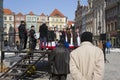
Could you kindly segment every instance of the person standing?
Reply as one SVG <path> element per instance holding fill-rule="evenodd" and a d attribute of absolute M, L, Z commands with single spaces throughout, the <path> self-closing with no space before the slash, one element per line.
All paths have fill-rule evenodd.
<path fill-rule="evenodd" d="M 107 50 L 107 54 L 111 54 L 110 53 L 111 44 L 109 40 L 107 40 L 106 45 Z"/>
<path fill-rule="evenodd" d="M 107 60 L 106 57 L 106 53 L 105 52 L 106 46 L 105 42 L 106 44 L 105 40 L 101 41 L 103 40 L 100 40 L 98 46 L 99 48 L 103 50 L 104 56 L 104 60 L 105 64 Z"/>
<path fill-rule="evenodd" d="M 28 36 L 27 33 L 26 25 L 24 21 L 21 21 L 21 23 L 19 27 L 18 28 L 20 41 L 20 47 L 21 51 L 22 49 L 26 49 L 27 41 Z"/>
<path fill-rule="evenodd" d="M 74 34 L 74 37 L 73 40 L 74 38 L 73 42 L 75 47 L 76 48 L 80 46 L 80 41 L 81 43 L 80 38 L 80 33 L 78 28 L 76 28 L 76 30 Z"/>
<path fill-rule="evenodd" d="M 35 29 L 34 28 L 36 27 L 32 26 L 31 25 L 31 30 L 29 31 L 30 41 L 30 50 L 35 50 L 36 45 L 37 41 L 35 35 Z"/>
<path fill-rule="evenodd" d="M 73 78 L 73 80 L 103 80 L 104 70 L 104 58 L 103 51 L 99 48 L 93 45 L 92 43 L 93 41 L 92 42 L 93 34 L 90 32 L 84 32 L 83 34 L 82 32 L 81 39 L 81 43 L 80 47 L 77 48 L 71 52 L 70 57 L 70 71 Z"/>
<path fill-rule="evenodd" d="M 58 45 L 52 52 L 51 54 L 50 52 L 50 60 L 49 58 L 51 66 L 52 80 L 66 80 L 67 76 L 67 74 L 69 74 L 70 73 L 69 68 L 69 60 L 70 58 L 69 53 L 70 53 L 69 49 L 65 47 L 64 43 L 64 39 L 63 39 L 59 41 L 58 40 Z"/>
<path fill-rule="evenodd" d="M 40 36 L 40 49 L 42 49 L 42 44 L 44 41 L 44 51 L 46 49 L 46 45 L 48 33 L 48 25 L 47 27 L 46 23 L 44 23 L 40 26 L 39 30 Z"/>

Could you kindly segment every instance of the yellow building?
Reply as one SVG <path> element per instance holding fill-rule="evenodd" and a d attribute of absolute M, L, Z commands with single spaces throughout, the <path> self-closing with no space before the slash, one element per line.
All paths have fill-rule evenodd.
<path fill-rule="evenodd" d="M 59 10 L 56 9 L 50 14 L 49 19 L 49 27 L 53 27 L 51 28 L 57 27 L 58 30 L 63 30 L 63 28 L 66 28 L 67 22 L 67 17 L 62 14 Z"/>

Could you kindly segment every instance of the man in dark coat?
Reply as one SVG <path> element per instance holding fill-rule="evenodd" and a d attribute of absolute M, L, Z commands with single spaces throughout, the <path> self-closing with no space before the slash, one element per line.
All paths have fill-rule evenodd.
<path fill-rule="evenodd" d="M 67 49 L 64 45 L 64 40 L 60 40 L 58 43 L 58 44 L 57 48 L 52 51 L 51 55 L 49 61 L 50 59 L 51 66 L 52 80 L 66 80 L 67 76 L 67 75 L 70 71 L 69 70 L 69 61 L 70 57 L 69 59 L 69 53 L 70 53 L 69 49 Z"/>
<path fill-rule="evenodd" d="M 46 23 L 44 23 L 40 26 L 39 30 L 40 34 L 40 49 L 42 49 L 42 42 L 44 42 L 44 49 L 46 49 L 46 45 L 48 32 L 48 25 L 47 27 Z"/>
<path fill-rule="evenodd" d="M 27 32 L 26 25 L 24 21 L 21 21 L 21 23 L 19 27 L 18 28 L 20 41 L 20 45 L 21 49 L 25 49 L 27 44 L 27 37 L 28 39 Z"/>
<path fill-rule="evenodd" d="M 36 44 L 37 41 L 35 37 L 35 33 L 34 26 L 31 26 L 31 30 L 29 31 L 30 41 L 30 50 L 35 50 Z"/>
<path fill-rule="evenodd" d="M 53 31 L 51 27 L 48 28 L 48 33 L 47 42 L 50 43 L 50 46 L 52 50 L 52 42 L 55 41 L 55 36 L 54 29 Z"/>

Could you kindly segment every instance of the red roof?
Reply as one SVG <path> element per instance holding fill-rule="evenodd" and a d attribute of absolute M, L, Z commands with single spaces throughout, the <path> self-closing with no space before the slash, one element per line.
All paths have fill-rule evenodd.
<path fill-rule="evenodd" d="M 74 24 L 74 21 L 68 21 L 68 25 L 70 25 Z"/>
<path fill-rule="evenodd" d="M 9 9 L 5 8 L 6 9 L 3 9 L 4 14 L 11 15 L 14 13 Z"/>
<path fill-rule="evenodd" d="M 62 17 L 66 17 L 57 9 L 56 9 L 49 15 L 51 16 L 55 16 Z"/>
<path fill-rule="evenodd" d="M 30 15 L 34 15 L 34 13 L 32 11 L 28 14 Z"/>
<path fill-rule="evenodd" d="M 22 16 L 24 15 L 20 12 L 16 15 L 18 16 Z"/>
<path fill-rule="evenodd" d="M 45 14 L 43 13 L 39 16 L 45 16 Z"/>

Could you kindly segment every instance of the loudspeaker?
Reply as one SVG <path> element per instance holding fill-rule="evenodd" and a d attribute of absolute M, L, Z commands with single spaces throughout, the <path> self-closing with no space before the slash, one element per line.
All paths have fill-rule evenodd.
<path fill-rule="evenodd" d="M 106 34 L 100 34 L 100 40 L 106 40 Z"/>

